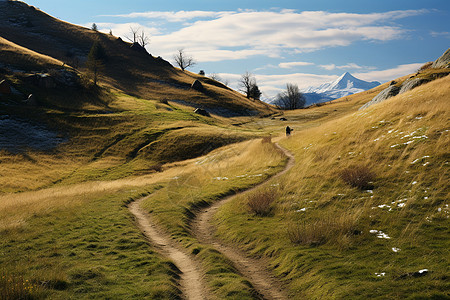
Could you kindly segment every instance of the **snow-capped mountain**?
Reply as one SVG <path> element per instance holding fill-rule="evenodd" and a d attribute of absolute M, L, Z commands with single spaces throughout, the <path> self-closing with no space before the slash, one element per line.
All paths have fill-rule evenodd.
<path fill-rule="evenodd" d="M 380 85 L 380 82 L 375 81 L 371 82 L 364 81 L 354 77 L 348 72 L 346 72 L 337 79 L 332 82 L 325 83 L 317 87 L 309 87 L 301 91 L 306 99 L 306 104 L 308 105 L 313 103 L 324 102 L 343 97 L 370 89 Z"/>

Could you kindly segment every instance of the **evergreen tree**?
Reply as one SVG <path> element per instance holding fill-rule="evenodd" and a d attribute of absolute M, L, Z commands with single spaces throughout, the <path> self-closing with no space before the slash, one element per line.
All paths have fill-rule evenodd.
<path fill-rule="evenodd" d="M 101 45 L 98 41 L 95 41 L 91 48 L 87 58 L 86 65 L 90 72 L 92 73 L 93 77 L 94 85 L 97 85 L 99 74 L 104 67 L 104 63 L 106 62 L 107 58 L 105 51 Z"/>

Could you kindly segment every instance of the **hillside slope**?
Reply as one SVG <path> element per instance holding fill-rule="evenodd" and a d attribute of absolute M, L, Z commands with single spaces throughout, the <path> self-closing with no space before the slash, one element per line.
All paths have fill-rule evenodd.
<path fill-rule="evenodd" d="M 160 57 L 156 58 L 144 51 L 137 50 L 119 38 L 67 23 L 54 18 L 35 8 L 19 1 L 0 1 L 0 36 L 9 41 L 40 54 L 46 55 L 83 71 L 87 56 L 94 41 L 99 41 L 105 50 L 108 58 L 101 76 L 101 81 L 127 93 L 147 99 L 162 100 L 179 100 L 206 108 L 211 107 L 221 107 L 225 110 L 221 113 L 226 116 L 228 112 L 234 115 L 247 115 L 266 114 L 271 112 L 270 107 L 258 101 L 250 101 L 239 93 L 228 88 L 222 84 L 205 77 L 175 68 L 169 63 Z M 204 91 L 200 92 L 190 88 L 196 78 L 204 84 Z M 6 64 L 14 68 L 20 67 L 21 63 L 15 66 L 11 60 L 4 62 L 0 56 L 0 64 Z"/>
<path fill-rule="evenodd" d="M 450 106 L 448 99 L 450 92 L 450 76 L 428 83 L 378 104 L 314 128 L 297 132 L 289 138 L 282 140 L 281 144 L 295 153 L 296 164 L 286 176 L 273 186 L 277 197 L 270 214 L 264 217 L 253 214 L 247 207 L 247 197 L 241 197 L 223 208 L 216 216 L 216 223 L 221 237 L 240 246 L 257 257 L 266 257 L 274 271 L 288 286 L 292 297 L 310 299 L 337 298 L 377 299 L 422 298 L 446 299 L 448 295 L 449 235 L 449 184 L 450 170 L 448 164 L 450 144 L 449 128 Z"/>

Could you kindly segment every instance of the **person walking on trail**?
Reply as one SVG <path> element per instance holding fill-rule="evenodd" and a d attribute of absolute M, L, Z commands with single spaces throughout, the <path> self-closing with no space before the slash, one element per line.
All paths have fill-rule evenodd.
<path fill-rule="evenodd" d="M 291 129 L 288 125 L 286 128 L 286 136 L 290 136 L 292 130 L 293 131 L 293 129 Z"/>

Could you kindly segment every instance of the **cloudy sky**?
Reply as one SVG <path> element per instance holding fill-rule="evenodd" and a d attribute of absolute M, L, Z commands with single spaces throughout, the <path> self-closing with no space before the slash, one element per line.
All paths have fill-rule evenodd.
<path fill-rule="evenodd" d="M 285 83 L 294 83 L 303 88 L 333 80 L 346 71 L 363 80 L 384 82 L 414 72 L 424 63 L 436 59 L 450 46 L 450 0 L 347 0 L 280 0 L 276 1 L 262 0 L 189 0 L 156 1 L 138 0 L 117 1 L 113 0 L 79 0 L 75 1 L 53 0 L 24 0 L 29 4 L 65 21 L 89 27 L 95 22 L 101 31 L 110 32 L 125 39 L 130 35 L 130 27 L 142 29 L 151 38 L 147 50 L 155 56 L 160 56 L 173 63 L 173 54 L 181 47 L 198 62 L 190 71 L 197 72 L 204 70 L 207 75 L 216 74 L 235 89 L 242 74 L 248 71 L 256 76 L 257 83 L 266 98 L 272 97 L 284 89 Z"/>

